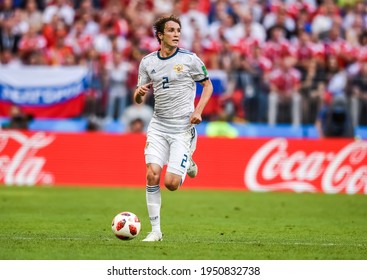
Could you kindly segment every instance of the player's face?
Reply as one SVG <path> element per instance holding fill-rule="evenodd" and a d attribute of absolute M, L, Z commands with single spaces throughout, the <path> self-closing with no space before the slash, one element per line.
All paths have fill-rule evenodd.
<path fill-rule="evenodd" d="M 181 29 L 179 24 L 173 21 L 169 21 L 165 24 L 164 33 L 163 35 L 162 33 L 161 40 L 162 44 L 163 44 L 168 47 L 178 47 L 180 37 L 181 33 Z"/>

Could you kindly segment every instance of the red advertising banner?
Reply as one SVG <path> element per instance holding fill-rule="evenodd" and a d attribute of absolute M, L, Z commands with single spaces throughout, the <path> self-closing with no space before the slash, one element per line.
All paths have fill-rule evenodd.
<path fill-rule="evenodd" d="M 211 188 L 259 191 L 280 191 L 367 194 L 367 141 L 361 141 L 329 139 L 325 140 L 293 140 L 282 138 L 263 139 L 239 138 L 233 139 L 200 137 L 194 157 L 199 167 L 199 175 L 194 179 L 186 178 L 183 188 Z M 145 187 L 145 166 L 144 157 L 145 135 L 115 135 L 102 133 L 64 134 L 10 131 L 0 131 L 0 183 L 8 185 L 103 186 L 114 187 L 135 186 Z"/>

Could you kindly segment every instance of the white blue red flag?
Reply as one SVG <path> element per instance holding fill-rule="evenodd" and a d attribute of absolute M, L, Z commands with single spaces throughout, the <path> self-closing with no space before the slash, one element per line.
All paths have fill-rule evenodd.
<path fill-rule="evenodd" d="M 0 67 L 0 116 L 8 116 L 10 107 L 13 104 L 20 106 L 24 113 L 37 117 L 52 118 L 60 118 L 77 117 L 82 113 L 85 101 L 85 94 L 88 88 L 88 69 L 80 66 L 64 67 L 29 66 L 18 68 L 14 68 Z"/>

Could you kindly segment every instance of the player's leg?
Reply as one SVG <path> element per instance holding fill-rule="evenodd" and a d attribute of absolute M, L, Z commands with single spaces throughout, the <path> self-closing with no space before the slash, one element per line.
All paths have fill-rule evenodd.
<path fill-rule="evenodd" d="M 167 167 L 167 170 L 164 181 L 165 185 L 169 190 L 173 191 L 178 189 L 183 183 L 185 179 L 190 163 L 192 151 L 191 148 L 196 149 L 196 141 L 194 144 L 194 136 L 191 131 L 189 131 L 184 133 L 171 136 L 169 140 L 170 148 L 170 154 Z M 192 144 L 195 145 L 193 148 Z"/>
<path fill-rule="evenodd" d="M 191 133 L 190 146 L 190 150 L 189 165 L 187 171 L 188 176 L 192 178 L 194 178 L 197 176 L 198 172 L 198 167 L 196 163 L 194 161 L 192 157 L 192 156 L 196 149 L 198 136 L 197 133 L 197 131 L 195 127 L 193 127 L 190 132 Z"/>
<path fill-rule="evenodd" d="M 161 199 L 161 192 L 159 184 L 162 170 L 163 166 L 167 162 L 168 154 L 169 147 L 167 142 L 162 135 L 158 135 L 160 133 L 150 132 L 148 134 L 147 142 L 145 150 L 146 172 L 146 178 L 147 182 L 146 191 L 146 197 L 147 207 L 148 213 L 152 228 L 152 232 L 148 234 L 148 236 L 142 241 L 161 241 L 162 237 L 160 221 Z"/>
<path fill-rule="evenodd" d="M 179 175 L 174 173 L 173 174 L 171 169 L 170 173 L 168 170 L 166 173 L 164 183 L 167 189 L 171 191 L 175 191 L 176 190 L 182 185 L 183 181 L 182 176 L 183 178 L 183 175 Z"/>
<path fill-rule="evenodd" d="M 147 164 L 146 173 L 147 178 L 146 195 L 146 200 L 148 213 L 150 222 L 152 227 L 152 231 L 148 235 L 143 241 L 161 241 L 162 237 L 160 221 L 161 199 L 161 193 L 159 184 L 160 176 L 162 169 L 160 165 L 152 163 Z"/>

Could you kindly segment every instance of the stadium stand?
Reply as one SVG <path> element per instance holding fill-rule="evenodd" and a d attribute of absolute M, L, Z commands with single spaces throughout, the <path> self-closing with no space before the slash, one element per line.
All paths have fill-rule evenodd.
<path fill-rule="evenodd" d="M 86 131 L 87 125 L 87 120 L 85 119 L 79 118 L 81 119 L 35 119 L 29 123 L 29 130 L 32 131 L 46 131 L 51 132 L 49 131 L 58 132 L 81 132 Z"/>
<path fill-rule="evenodd" d="M 162 1 L 146 0 L 141 1 L 87 0 L 76 1 L 64 0 L 39 1 L 33 0 L 15 1 L 10 0 L 0 3 L 0 67 L 4 69 L 41 66 L 58 67 L 82 66 L 88 68 L 88 87 L 85 110 L 77 115 L 63 119 L 56 115 L 37 117 L 30 124 L 29 130 L 62 131 L 84 131 L 88 129 L 88 120 L 96 116 L 101 130 L 112 133 L 124 133 L 127 129 L 119 122 L 120 112 L 116 112 L 114 122 L 106 122 L 109 97 L 114 83 L 122 82 L 121 86 L 126 87 L 128 96 L 120 95 L 117 105 L 127 98 L 126 106 L 131 100 L 131 93 L 136 85 L 138 64 L 143 56 L 157 49 L 158 44 L 151 27 L 154 19 L 163 13 L 175 13 L 180 17 L 182 24 L 181 47 L 196 53 L 206 64 L 214 85 L 214 94 L 203 115 L 204 123 L 198 127 L 199 134 L 204 135 L 206 122 L 215 120 L 222 111 L 232 117 L 228 120 L 240 131 L 239 136 L 254 137 L 264 137 L 319 138 L 314 125 L 321 107 L 326 106 L 334 96 L 343 95 L 348 100 L 357 136 L 366 139 L 367 112 L 367 24 L 366 17 L 367 3 L 363 1 L 316 0 L 258 1 L 201 0 L 195 1 L 164 1 L 165 5 L 161 6 Z M 289 96 L 282 101 L 289 105 L 280 104 L 276 114 L 269 114 L 269 103 L 273 112 L 275 100 L 282 100 L 273 96 L 288 92 Z M 9 104 L 0 93 L 0 124 L 6 122 L 7 111 L 3 102 Z M 295 107 L 302 113 L 294 115 L 292 100 L 298 100 L 294 95 L 300 95 L 303 101 Z M 290 126 L 292 115 L 302 116 L 299 127 Z M 3 81 L 9 80 L 5 76 L 0 85 L 0 91 L 5 88 Z M 15 101 L 23 99 L 14 94 Z M 196 95 L 200 96 L 200 85 Z"/>

